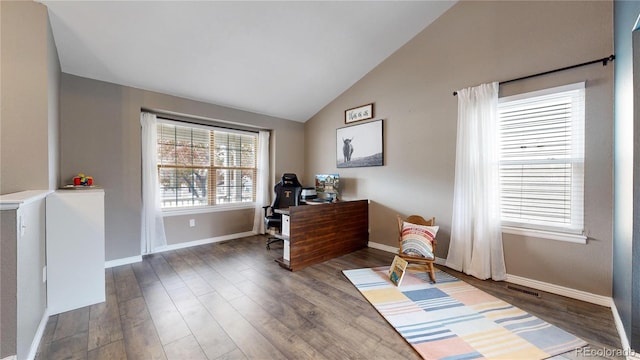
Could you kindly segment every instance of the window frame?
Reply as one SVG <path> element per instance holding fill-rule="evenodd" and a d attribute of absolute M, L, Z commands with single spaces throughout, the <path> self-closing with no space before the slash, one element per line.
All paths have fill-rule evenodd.
<path fill-rule="evenodd" d="M 500 98 L 498 108 L 498 128 L 502 127 L 501 109 L 505 106 L 524 101 L 531 101 L 550 96 L 556 96 L 571 91 L 579 90 L 578 99 L 579 103 L 571 103 L 579 106 L 571 110 L 577 110 L 577 118 L 572 118 L 571 148 L 570 157 L 563 160 L 555 159 L 549 159 L 545 163 L 552 164 L 571 164 L 571 205 L 570 209 L 571 221 L 567 226 L 555 225 L 549 223 L 543 224 L 530 221 L 514 221 L 510 219 L 504 219 L 501 210 L 502 233 L 521 235 L 531 237 L 558 240 L 586 244 L 584 217 L 584 195 L 585 159 L 585 134 L 584 130 L 586 123 L 586 88 L 584 82 L 571 84 Z M 533 165 L 536 160 L 504 160 L 501 153 L 499 160 L 499 167 L 505 165 Z M 502 134 L 498 133 L 499 142 L 502 142 Z M 500 189 L 500 200 L 502 204 L 502 189 Z M 546 161 L 537 160 L 538 165 Z M 502 174 L 500 180 L 502 184 Z"/>
<path fill-rule="evenodd" d="M 216 198 L 217 188 L 212 180 L 217 170 L 223 169 L 231 171 L 235 170 L 244 171 L 253 171 L 254 175 L 252 180 L 252 201 L 238 202 L 215 204 L 210 204 L 210 195 L 207 195 L 207 205 L 201 205 L 178 206 L 168 207 L 163 207 L 161 198 L 161 207 L 164 216 L 175 216 L 192 214 L 211 213 L 216 212 L 249 209 L 255 208 L 256 202 L 256 195 L 258 144 L 258 133 L 253 131 L 247 130 L 228 128 L 219 126 L 202 124 L 173 120 L 158 116 L 158 127 L 162 125 L 168 125 L 209 131 L 208 137 L 209 141 L 209 147 L 214 146 L 211 139 L 214 136 L 212 132 L 219 132 L 252 136 L 255 137 L 254 160 L 254 168 L 222 167 L 216 166 L 211 158 L 208 166 L 195 166 L 192 168 L 205 168 L 209 171 L 207 182 L 207 190 L 209 194 L 213 190 L 213 198 Z M 158 153 L 158 162 L 157 165 L 159 179 L 161 167 L 159 152 Z M 165 168 L 171 168 L 170 165 Z"/>

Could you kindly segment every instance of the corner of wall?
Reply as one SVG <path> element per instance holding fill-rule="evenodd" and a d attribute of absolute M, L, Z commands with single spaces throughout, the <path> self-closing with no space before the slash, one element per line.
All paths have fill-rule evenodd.
<path fill-rule="evenodd" d="M 61 66 L 49 16 L 47 14 L 47 56 L 48 78 L 48 129 L 47 133 L 48 139 L 48 161 L 49 189 L 54 191 L 57 187 L 61 180 L 59 174 L 59 150 L 60 106 L 60 96 Z"/>

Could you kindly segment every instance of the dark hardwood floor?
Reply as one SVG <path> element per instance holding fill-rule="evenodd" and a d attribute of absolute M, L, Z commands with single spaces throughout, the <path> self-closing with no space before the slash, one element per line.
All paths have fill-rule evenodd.
<path fill-rule="evenodd" d="M 265 249 L 265 237 L 256 236 L 146 256 L 142 262 L 106 270 L 107 302 L 50 317 L 38 350 L 37 359 L 419 359 L 418 355 L 373 308 L 340 272 L 345 269 L 390 265 L 393 254 L 369 248 L 292 273 L 279 267 L 273 260 L 281 255 L 281 246 L 275 244 L 270 251 Z M 468 282 L 586 340 L 591 350 L 620 349 L 620 344 L 610 309 L 542 292 L 538 297 L 507 289 L 504 283 L 481 281 L 447 269 L 443 269 Z M 557 358 L 584 358 L 583 354 L 571 352 Z"/>

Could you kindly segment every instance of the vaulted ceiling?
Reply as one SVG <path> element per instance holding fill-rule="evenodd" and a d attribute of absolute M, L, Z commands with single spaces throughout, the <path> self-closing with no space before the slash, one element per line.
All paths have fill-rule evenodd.
<path fill-rule="evenodd" d="M 163 93 L 302 122 L 306 121 L 403 45 L 453 5 L 455 1 L 143 1 L 45 1 L 41 3 L 48 7 L 54 36 L 63 72 L 75 75 Z"/>

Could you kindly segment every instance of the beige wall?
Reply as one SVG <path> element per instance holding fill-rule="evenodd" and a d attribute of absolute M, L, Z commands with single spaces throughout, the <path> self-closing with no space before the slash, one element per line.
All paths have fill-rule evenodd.
<path fill-rule="evenodd" d="M 168 245 L 175 245 L 184 242 L 204 240 L 215 238 L 223 238 L 228 235 L 233 234 L 241 234 L 251 231 L 253 227 L 255 209 L 243 209 L 213 213 L 208 213 L 179 216 L 165 216 L 164 221 Z M 189 220 L 193 219 L 196 222 L 194 227 L 189 227 Z"/>
<path fill-rule="evenodd" d="M 57 158 L 58 108 L 60 65 L 45 6 L 31 1 L 0 1 L 1 48 L 0 131 L 0 195 L 26 190 L 55 188 L 58 168 Z M 26 358 L 35 334 L 46 308 L 46 291 L 41 276 L 45 260 L 44 199 L 25 207 L 22 211 L 28 225 L 23 236 L 16 235 L 16 213 L 2 210 L 1 261 L 0 287 L 3 293 L 0 299 L 0 358 L 16 354 L 21 358 Z"/>
<path fill-rule="evenodd" d="M 0 194 L 6 194 L 29 189 L 54 189 L 57 167 L 50 160 L 57 158 L 56 147 L 54 136 L 57 125 L 57 93 L 60 68 L 48 20 L 47 7 L 34 2 L 20 1 L 1 1 L 1 70 L 0 155 Z"/>
<path fill-rule="evenodd" d="M 138 115 L 142 107 L 235 122 L 274 130 L 272 137 L 272 179 L 286 171 L 296 172 L 306 185 L 314 173 L 341 172 L 345 199 L 371 198 L 371 241 L 395 246 L 394 215 L 416 213 L 436 216 L 441 227 L 437 256 L 446 257 L 449 238 L 455 154 L 456 100 L 451 91 L 489 81 L 504 80 L 612 54 L 612 2 L 526 2 L 461 2 L 310 120 L 306 125 L 208 104 L 63 74 L 61 96 L 60 162 L 57 186 L 66 183 L 78 170 L 91 174 L 106 190 L 107 260 L 139 255 L 140 209 L 140 134 Z M 508 273 L 605 295 L 611 292 L 611 227 L 612 69 L 596 65 L 501 87 L 502 96 L 587 79 L 587 127 L 586 226 L 590 244 L 580 245 L 506 235 L 505 240 Z M 54 132 L 55 96 L 55 68 L 44 6 L 32 2 L 2 2 L 2 79 L 1 176 L 0 193 L 51 186 Z M 344 109 L 375 101 L 377 118 L 385 119 L 385 167 L 335 169 L 335 129 L 343 125 Z"/>
<path fill-rule="evenodd" d="M 612 2 L 467 1 L 459 3 L 326 107 L 305 124 L 305 170 L 306 174 L 340 172 L 345 199 L 370 199 L 370 241 L 397 247 L 395 214 L 435 216 L 439 225 L 437 257 L 446 258 L 449 242 L 452 209 L 457 113 L 457 100 L 452 91 L 486 82 L 506 80 L 607 56 L 613 53 L 612 23 Z M 586 132 L 585 225 L 589 240 L 587 245 L 509 235 L 504 236 L 505 257 L 509 274 L 603 295 L 611 296 L 612 238 L 612 67 L 591 66 L 501 86 L 501 96 L 586 80 Z M 370 102 L 375 102 L 375 118 L 384 119 L 384 167 L 336 169 L 335 129 L 344 126 L 344 110 Z"/>
<path fill-rule="evenodd" d="M 284 171 L 303 174 L 304 124 L 176 97 L 71 75 L 63 73 L 61 82 L 60 169 L 60 184 L 68 183 L 73 175 L 81 171 L 94 177 L 95 183 L 105 188 L 106 260 L 114 260 L 140 255 L 141 197 L 141 139 L 139 117 L 142 108 L 169 113 L 184 114 L 211 120 L 221 120 L 252 127 L 272 130 L 271 142 L 272 164 L 272 180 Z M 205 239 L 251 231 L 253 221 L 247 221 L 246 211 L 233 211 L 231 216 L 223 212 L 168 217 L 165 225 L 169 244 Z M 196 219 L 196 228 L 188 228 L 188 221 L 192 218 Z"/>

